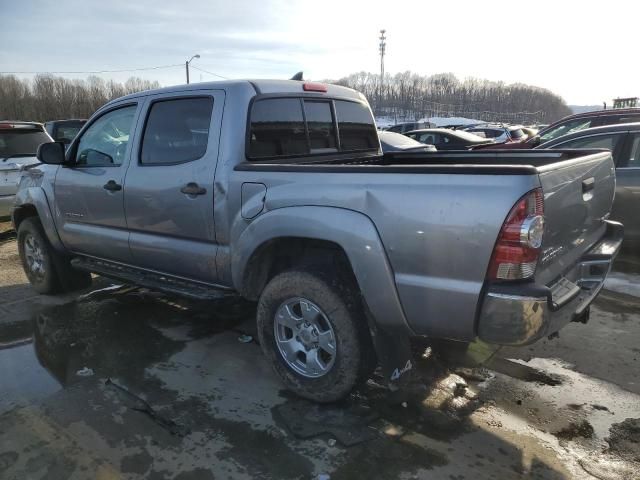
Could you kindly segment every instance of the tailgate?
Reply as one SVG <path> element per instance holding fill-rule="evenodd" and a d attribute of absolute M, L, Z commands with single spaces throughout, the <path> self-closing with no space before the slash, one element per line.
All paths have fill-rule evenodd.
<path fill-rule="evenodd" d="M 34 157 L 21 157 L 19 158 L 15 158 L 4 161 L 0 161 L 0 196 L 13 195 L 17 192 L 18 186 L 25 166 L 40 162 Z"/>
<path fill-rule="evenodd" d="M 615 191 L 615 168 L 610 152 L 597 152 L 589 151 L 583 156 L 562 162 L 554 163 L 539 168 L 541 183 L 544 195 L 545 229 L 542 248 L 542 252 L 535 276 L 538 283 L 547 284 L 574 266 L 580 257 L 604 235 L 606 228 L 605 221 L 610 213 Z"/>
<path fill-rule="evenodd" d="M 21 167 L 14 164 L 0 164 L 0 196 L 12 195 L 16 193 L 20 179 L 21 173 Z"/>

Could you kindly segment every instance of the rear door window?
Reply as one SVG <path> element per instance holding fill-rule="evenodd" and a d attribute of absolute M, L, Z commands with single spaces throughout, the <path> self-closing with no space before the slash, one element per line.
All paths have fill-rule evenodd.
<path fill-rule="evenodd" d="M 305 100 L 304 105 L 305 116 L 309 135 L 310 147 L 310 153 L 324 153 L 337 151 L 337 144 L 333 118 L 330 102 Z"/>
<path fill-rule="evenodd" d="M 336 100 L 335 106 L 341 145 L 341 150 L 346 151 L 367 150 L 378 149 L 379 145 L 376 129 L 370 111 L 365 105 L 355 102 Z"/>
<path fill-rule="evenodd" d="M 640 168 L 640 132 L 636 132 L 631 134 L 630 139 L 631 148 L 630 149 L 628 158 L 622 158 L 617 166 L 620 168 Z"/>
<path fill-rule="evenodd" d="M 618 152 L 618 148 L 621 144 L 622 139 L 625 137 L 626 133 L 623 132 L 619 133 L 612 133 L 608 134 L 594 135 L 578 138 L 557 144 L 553 148 L 557 149 L 558 148 L 566 149 L 575 148 L 602 148 L 611 150 L 611 151 L 614 156 L 614 160 L 618 160 L 615 157 Z"/>
<path fill-rule="evenodd" d="M 141 164 L 148 165 L 178 164 L 196 160 L 204 156 L 206 152 L 209 134 L 209 129 L 213 107 L 213 97 L 198 97 L 196 98 L 184 98 L 158 101 L 153 103 L 149 112 L 142 142 L 140 157 Z"/>

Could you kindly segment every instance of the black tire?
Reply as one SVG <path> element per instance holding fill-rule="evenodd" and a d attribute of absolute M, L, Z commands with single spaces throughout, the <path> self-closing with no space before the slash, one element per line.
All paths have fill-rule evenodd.
<path fill-rule="evenodd" d="M 350 393 L 357 384 L 366 380 L 375 366 L 373 347 L 357 290 L 348 286 L 348 282 L 338 280 L 336 276 L 323 273 L 320 269 L 311 267 L 301 271 L 289 271 L 278 274 L 267 284 L 260 297 L 257 310 L 257 326 L 260 343 L 264 354 L 288 390 L 304 398 L 321 403 L 337 401 Z M 330 324 L 335 335 L 336 352 L 333 363 L 329 370 L 318 378 L 309 378 L 294 370 L 281 353 L 277 344 L 274 326 L 278 309 L 291 298 L 302 298 L 313 302 L 323 313 Z"/>
<path fill-rule="evenodd" d="M 63 293 L 85 288 L 91 285 L 91 277 L 89 273 L 73 269 L 67 257 L 54 250 L 48 240 L 40 222 L 37 217 L 29 217 L 20 223 L 17 236 L 19 253 L 24 271 L 30 283 L 38 293 L 45 294 Z M 38 255 L 42 269 L 34 269 L 29 253 L 32 249 L 29 245 L 37 245 Z"/>

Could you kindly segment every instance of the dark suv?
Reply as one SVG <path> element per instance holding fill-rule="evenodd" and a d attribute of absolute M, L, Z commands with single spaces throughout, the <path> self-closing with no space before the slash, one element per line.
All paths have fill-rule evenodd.
<path fill-rule="evenodd" d="M 66 144 L 70 144 L 75 137 L 86 122 L 86 119 L 71 119 L 67 120 L 58 120 L 46 122 L 44 126 L 48 134 L 56 141 L 60 141 Z"/>

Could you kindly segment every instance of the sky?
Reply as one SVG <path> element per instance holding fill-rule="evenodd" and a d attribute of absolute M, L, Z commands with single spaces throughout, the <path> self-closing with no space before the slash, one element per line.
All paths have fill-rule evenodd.
<path fill-rule="evenodd" d="M 378 38 L 380 29 L 386 29 L 387 42 L 385 68 L 391 74 L 408 70 L 425 75 L 451 71 L 461 79 L 469 76 L 511 83 L 516 82 L 544 87 L 562 96 L 570 105 L 600 104 L 615 97 L 640 96 L 640 66 L 635 52 L 640 3 L 632 0 L 584 1 L 571 0 L 499 1 L 442 0 L 438 1 L 280 0 L 114 0 L 102 1 L 80 0 L 0 0 L 0 72 L 83 72 L 59 74 L 71 78 L 86 78 L 89 71 L 120 70 L 172 65 L 161 69 L 99 74 L 102 78 L 123 81 L 132 76 L 158 81 L 165 86 L 185 83 L 184 62 L 196 53 L 201 57 L 192 61 L 191 82 L 210 81 L 225 78 L 288 78 L 301 69 L 309 79 L 336 79 L 358 71 L 379 72 Z M 21 77 L 32 77 L 31 73 L 17 73 Z M 623 20 L 611 21 L 616 15 Z"/>

